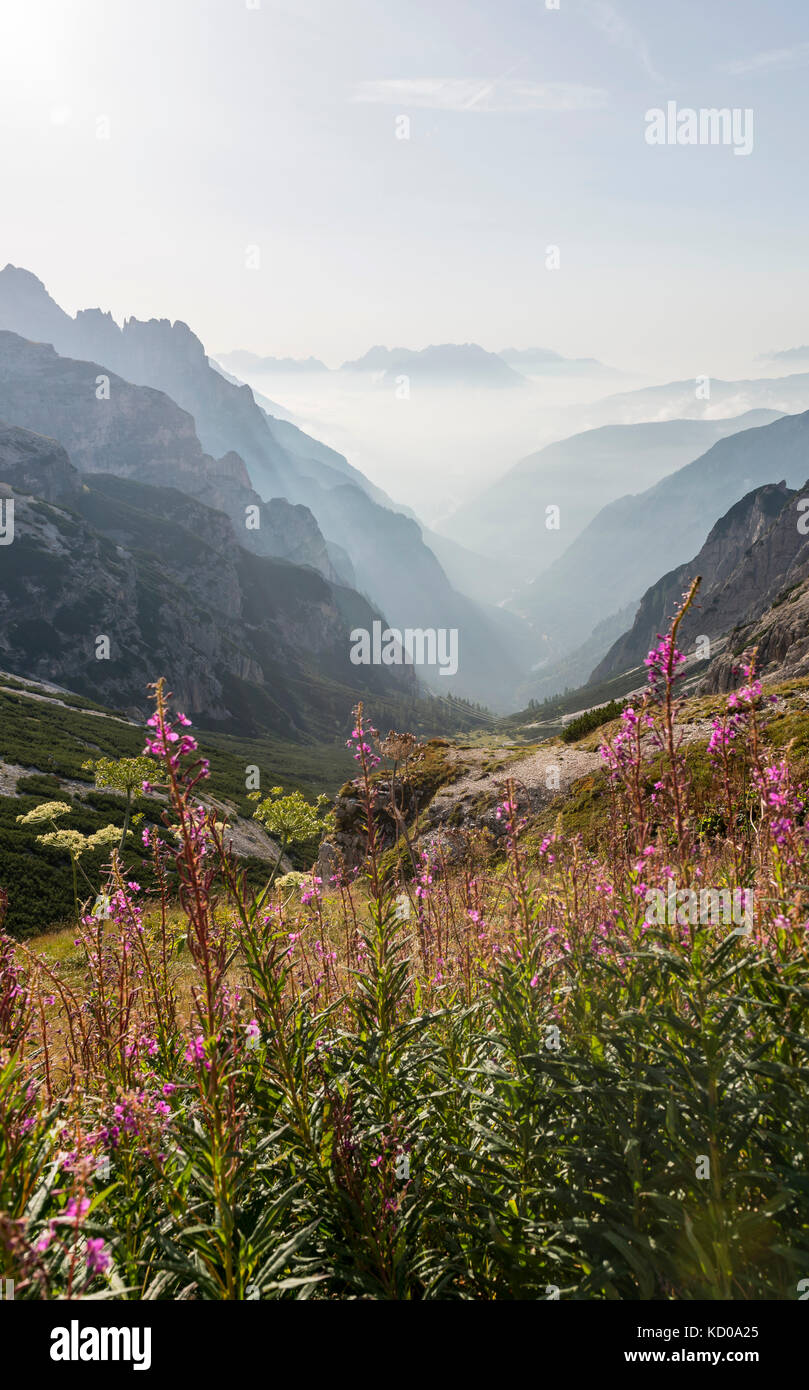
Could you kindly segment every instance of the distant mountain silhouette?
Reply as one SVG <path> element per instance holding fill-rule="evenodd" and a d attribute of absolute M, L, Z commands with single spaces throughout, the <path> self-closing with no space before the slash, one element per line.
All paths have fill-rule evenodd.
<path fill-rule="evenodd" d="M 247 371 L 274 373 L 306 373 L 328 371 L 326 365 L 318 359 L 311 356 L 305 359 L 297 359 L 289 357 L 279 358 L 271 356 L 262 356 L 246 350 L 236 350 L 218 355 L 217 360 L 236 373 Z"/>
<path fill-rule="evenodd" d="M 586 374 L 610 376 L 618 376 L 623 375 L 618 370 L 610 367 L 594 358 L 567 358 L 553 350 L 541 348 L 531 348 L 523 349 L 507 348 L 498 352 L 498 356 L 515 369 L 528 375 L 544 375 L 549 373 L 564 374 Z"/>
<path fill-rule="evenodd" d="M 411 380 L 425 385 L 460 386 L 515 387 L 525 384 L 525 379 L 494 353 L 488 352 L 476 344 L 446 344 L 430 346 L 420 350 L 374 346 L 358 360 L 344 362 L 340 370 L 346 372 L 361 372 L 381 375 L 387 380 L 400 374 L 407 375 Z"/>
<path fill-rule="evenodd" d="M 518 564 L 526 580 L 533 579 L 553 563 L 606 504 L 630 490 L 638 491 L 699 456 L 720 438 L 778 417 L 773 412 L 761 411 L 723 420 L 679 420 L 631 425 L 613 425 L 590 430 L 549 445 L 519 462 L 440 525 L 441 531 L 449 537 L 500 562 Z M 552 505 L 560 508 L 558 530 L 546 527 L 546 508 Z"/>

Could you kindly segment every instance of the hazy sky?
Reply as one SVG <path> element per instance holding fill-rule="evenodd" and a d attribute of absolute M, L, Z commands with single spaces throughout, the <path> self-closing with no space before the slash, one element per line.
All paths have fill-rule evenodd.
<path fill-rule="evenodd" d="M 762 351 L 809 342 L 809 191 L 806 174 L 809 133 L 809 5 L 803 0 L 560 0 L 556 11 L 542 0 L 2 0 L 0 19 L 0 261 L 26 265 L 68 310 L 97 304 L 115 314 L 183 318 L 214 352 L 242 346 L 265 353 L 321 356 L 334 365 L 378 342 L 406 345 L 475 340 L 490 348 L 537 345 L 666 374 L 731 374 Z M 753 107 L 755 145 L 748 158 L 727 147 L 650 147 L 645 140 L 645 112 L 672 99 L 681 107 Z M 561 270 L 545 270 L 545 250 L 560 247 Z M 410 139 L 396 139 L 398 116 L 410 117 Z M 250 246 L 260 248 L 260 269 L 245 265 Z"/>

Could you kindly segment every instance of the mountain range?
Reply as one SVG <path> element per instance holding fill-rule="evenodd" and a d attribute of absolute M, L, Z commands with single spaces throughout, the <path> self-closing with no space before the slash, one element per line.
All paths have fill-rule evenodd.
<path fill-rule="evenodd" d="M 220 361 L 237 372 L 253 371 L 260 373 L 301 373 L 320 372 L 329 370 L 322 361 L 312 356 L 302 359 L 287 357 L 280 358 L 271 356 L 264 356 L 245 350 L 236 350 L 219 356 Z"/>
<path fill-rule="evenodd" d="M 374 346 L 359 359 L 345 362 L 340 371 L 373 374 L 384 380 L 389 380 L 399 374 L 405 374 L 413 384 L 471 387 L 516 387 L 525 385 L 525 378 L 504 361 L 498 354 L 486 351 L 476 343 L 432 345 L 419 350 Z"/>
<path fill-rule="evenodd" d="M 110 315 L 93 308 L 70 317 L 54 302 L 37 276 L 9 265 L 0 274 L 0 328 L 5 330 L 0 367 L 0 417 L 62 441 L 82 471 L 118 471 L 150 481 L 170 482 L 244 520 L 246 506 L 279 499 L 308 508 L 321 536 L 311 542 L 328 556 L 326 575 L 354 585 L 396 628 L 456 628 L 459 633 L 460 664 L 457 678 L 443 681 L 427 666 L 421 675 L 444 695 L 451 692 L 505 709 L 523 672 L 522 641 L 496 607 L 486 609 L 456 591 L 424 539 L 418 521 L 398 510 L 343 457 L 262 409 L 248 386 L 229 381 L 210 362 L 199 339 L 180 321 L 127 319 L 120 328 Z M 108 395 L 97 399 L 98 377 L 109 377 Z M 254 536 L 245 543 L 270 550 L 270 540 L 258 542 Z"/>
<path fill-rule="evenodd" d="M 620 372 L 593 358 L 567 358 L 553 350 L 541 348 L 531 348 L 523 349 L 507 348 L 499 351 L 497 355 L 507 363 L 527 376 L 566 372 L 594 375 L 621 376 Z"/>
<path fill-rule="evenodd" d="M 804 555 L 783 544 L 764 565 L 760 546 L 777 522 L 786 537 L 788 509 L 808 470 L 809 412 L 781 415 L 782 403 L 809 393 L 809 374 L 759 382 L 712 383 L 712 399 L 727 410 L 720 420 L 693 408 L 693 384 L 676 383 L 608 398 L 598 407 L 666 412 L 673 402 L 689 406 L 683 417 L 597 425 L 525 457 L 436 530 L 430 530 L 336 451 L 313 438 L 209 357 L 189 326 L 166 319 L 116 321 L 97 308 L 66 315 L 32 273 L 8 265 L 0 274 L 0 441 L 0 485 L 16 504 L 19 535 L 0 557 L 5 611 L 0 656 L 6 667 L 134 708 L 161 662 L 188 703 L 208 725 L 299 739 L 331 737 L 353 700 L 368 694 L 424 723 L 426 708 L 441 718 L 424 685 L 504 710 L 574 685 L 603 684 L 638 666 L 695 565 L 705 575 L 698 620 L 722 652 L 730 630 L 763 621 L 778 589 L 800 586 Z M 499 356 L 470 343 L 411 350 L 376 348 L 342 370 L 386 375 L 419 371 L 437 382 L 469 368 L 493 385 L 524 382 L 506 361 L 557 362 L 550 350 L 507 350 Z M 356 667 L 349 662 L 349 632 L 378 622 L 400 628 L 456 629 L 459 638 L 459 678 L 445 682 L 428 667 Z M 752 385 L 768 403 L 734 416 L 726 412 Z M 97 662 L 91 644 L 102 632 L 111 640 L 111 659 Z M 243 366 L 284 361 L 236 354 Z M 312 357 L 284 369 L 321 371 Z M 786 640 L 780 628 L 770 646 L 781 653 Z"/>
<path fill-rule="evenodd" d="M 809 501 L 809 483 L 796 491 L 783 482 L 757 487 L 737 502 L 715 523 L 696 557 L 663 576 L 644 593 L 632 624 L 592 672 L 592 681 L 603 681 L 640 665 L 661 631 L 665 631 L 693 577 L 702 577 L 695 603 L 682 621 L 677 644 L 686 653 L 707 637 L 709 655 L 722 654 L 705 679 L 705 689 L 725 689 L 744 648 L 759 646 L 759 669 L 766 675 L 805 675 L 809 669 L 809 630 L 806 625 L 806 592 L 809 585 L 809 538 L 799 528 L 801 513 L 797 505 L 802 496 Z M 764 645 L 755 630 L 766 613 L 768 640 Z"/>
<path fill-rule="evenodd" d="M 359 358 L 345 361 L 338 371 L 380 375 L 385 378 L 400 371 L 416 374 L 420 380 L 429 384 L 465 386 L 486 385 L 497 386 L 519 384 L 513 379 L 563 373 L 618 376 L 623 374 L 593 358 L 566 358 L 557 351 L 540 347 L 523 349 L 507 348 L 495 353 L 474 344 L 455 344 L 451 343 L 415 349 L 374 346 Z M 305 374 L 330 370 L 320 359 L 265 356 L 246 350 L 238 349 L 217 355 L 219 362 L 236 373 L 271 374 Z M 503 362 L 511 372 L 503 373 Z"/>
<path fill-rule="evenodd" d="M 440 525 L 445 535 L 503 563 L 520 564 L 528 581 L 547 569 L 604 506 L 627 491 L 648 487 L 701 455 L 717 440 L 778 417 L 775 412 L 761 410 L 722 420 L 678 420 L 630 425 L 609 425 L 582 432 L 550 445 L 523 459 Z M 559 507 L 558 528 L 547 528 L 546 508 Z"/>
<path fill-rule="evenodd" d="M 693 378 L 644 387 L 609 395 L 582 407 L 566 407 L 562 418 L 570 421 L 571 429 L 592 428 L 607 424 L 628 424 L 684 418 L 717 420 L 756 409 L 770 410 L 779 415 L 809 410 L 809 371 L 782 376 L 753 378 L 728 381 L 709 377 Z"/>

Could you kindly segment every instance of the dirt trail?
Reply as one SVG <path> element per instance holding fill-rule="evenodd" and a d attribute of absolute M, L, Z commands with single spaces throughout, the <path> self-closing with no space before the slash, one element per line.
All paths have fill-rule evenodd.
<path fill-rule="evenodd" d="M 464 765 L 465 771 L 453 782 L 441 788 L 430 803 L 430 819 L 434 822 L 446 822 L 457 805 L 472 806 L 479 798 L 498 796 L 505 791 L 509 778 L 527 794 L 532 810 L 537 810 L 563 793 L 576 781 L 598 770 L 603 764 L 599 751 L 577 746 L 555 743 L 542 746 L 524 757 L 516 753 L 506 760 L 501 751 L 492 749 L 458 750 L 456 759 Z M 676 732 L 681 745 L 708 741 L 712 721 L 705 719 L 677 726 Z M 486 766 L 498 755 L 502 765 L 487 771 Z"/>

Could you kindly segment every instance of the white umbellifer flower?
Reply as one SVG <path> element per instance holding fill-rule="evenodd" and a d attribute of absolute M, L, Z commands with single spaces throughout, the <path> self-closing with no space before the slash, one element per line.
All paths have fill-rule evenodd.
<path fill-rule="evenodd" d="M 21 824 L 41 824 L 53 821 L 62 816 L 71 812 L 72 808 L 68 803 L 57 801 L 43 802 L 24 815 L 17 816 L 16 821 Z"/>

